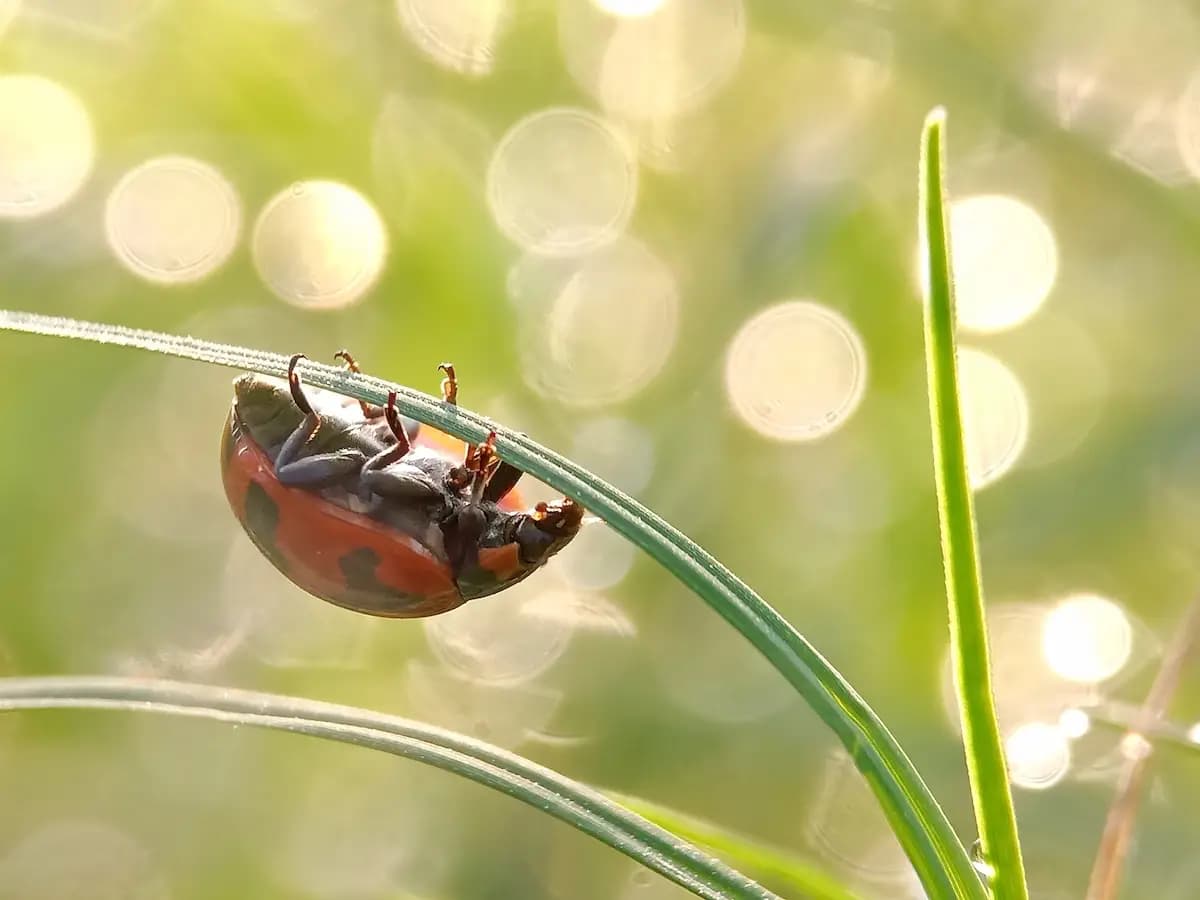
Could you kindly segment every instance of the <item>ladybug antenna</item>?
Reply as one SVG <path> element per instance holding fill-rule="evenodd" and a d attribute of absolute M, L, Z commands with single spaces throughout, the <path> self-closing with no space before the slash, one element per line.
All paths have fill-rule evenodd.
<path fill-rule="evenodd" d="M 299 374 L 296 370 L 298 362 L 302 359 L 308 359 L 304 354 L 295 354 L 290 358 L 287 372 L 287 376 L 291 395 L 296 406 L 306 415 L 312 415 L 313 411 L 311 406 L 303 391 Z"/>

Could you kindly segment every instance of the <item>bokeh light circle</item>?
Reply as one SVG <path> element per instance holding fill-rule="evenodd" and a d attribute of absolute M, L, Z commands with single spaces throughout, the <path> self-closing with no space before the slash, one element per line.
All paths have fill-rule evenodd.
<path fill-rule="evenodd" d="M 630 541 L 603 524 L 597 523 L 583 528 L 573 542 L 573 552 L 559 561 L 559 569 L 565 581 L 573 587 L 584 590 L 601 590 L 609 588 L 620 582 L 632 568 L 635 558 L 635 547 Z"/>
<path fill-rule="evenodd" d="M 1029 722 L 1017 728 L 1006 737 L 1005 748 L 1010 776 L 1013 784 L 1026 789 L 1043 790 L 1054 786 L 1068 773 L 1071 763 L 1071 749 L 1066 735 L 1057 726 L 1041 722 Z"/>
<path fill-rule="evenodd" d="M 378 212 L 363 195 L 346 185 L 330 181 L 304 181 L 281 191 L 266 204 L 255 225 L 251 249 L 258 273 L 275 294 L 288 303 L 308 309 L 331 309 L 344 307 L 360 299 L 373 286 L 383 268 L 387 250 L 386 230 Z"/>
<path fill-rule="evenodd" d="M 1136 732 L 1131 732 L 1124 735 L 1118 745 L 1118 751 L 1125 760 L 1134 761 L 1145 759 L 1153 753 L 1153 745 L 1149 739 L 1143 735 Z"/>
<path fill-rule="evenodd" d="M 632 120 L 665 120 L 700 108 L 731 78 L 739 63 L 746 44 L 746 16 L 741 0 L 667 0 L 653 5 L 647 0 L 599 3 L 594 0 L 561 0 L 559 7 L 559 39 L 570 72 L 575 81 L 611 113 Z"/>
<path fill-rule="evenodd" d="M 1133 630 L 1130 621 L 1119 605 L 1108 599 L 1094 594 L 1079 594 L 1063 600 L 1047 613 L 1041 635 L 1042 651 L 1049 666 L 1061 677 L 1082 684 L 1090 684 L 1104 681 L 1119 673 L 1129 660 L 1133 649 Z"/>
<path fill-rule="evenodd" d="M 958 323 L 965 329 L 981 332 L 996 332 L 1011 328 L 1027 320 L 1044 304 L 1057 277 L 1058 255 L 1054 234 L 1043 216 L 1026 203 L 1007 195 L 976 195 L 954 202 L 949 213 Z"/>
<path fill-rule="evenodd" d="M 395 0 L 400 23 L 407 35 L 425 55 L 444 68 L 466 75 L 487 75 L 494 67 L 496 46 L 510 13 L 508 0 Z"/>
<path fill-rule="evenodd" d="M 578 254 L 605 244 L 624 231 L 634 208 L 637 192 L 637 167 L 634 152 L 628 141 L 604 119 L 581 109 L 553 108 L 537 112 L 516 123 L 501 140 L 493 153 L 487 175 L 487 199 L 498 228 L 524 249 L 551 255 Z"/>
<path fill-rule="evenodd" d="M 613 484 L 626 493 L 635 494 L 644 489 L 649 482 L 655 466 L 655 448 L 645 429 L 625 418 L 605 416 L 588 421 L 579 427 L 573 439 L 570 458 L 599 477 Z"/>
<path fill-rule="evenodd" d="M 1074 740 L 1084 737 L 1091 729 L 1091 718 L 1085 710 L 1078 708 L 1066 708 L 1060 715 L 1058 721 L 1058 727 L 1067 738 Z"/>
<path fill-rule="evenodd" d="M 725 387 L 734 411 L 748 426 L 767 437 L 782 441 L 807 441 L 824 437 L 845 423 L 860 403 L 867 381 L 867 355 L 858 333 L 849 322 L 833 310 L 812 301 L 799 300 L 780 303 L 763 310 L 742 325 L 730 345 L 725 364 Z"/>
<path fill-rule="evenodd" d="M 14 74 L 0 77 L 0 218 L 29 218 L 45 214 L 62 206 L 78 192 L 92 169 L 94 158 L 94 137 L 88 111 L 77 97 L 57 82 L 36 75 Z"/>
<path fill-rule="evenodd" d="M 963 421 L 968 470 L 972 486 L 977 490 L 993 483 L 1013 468 L 1026 447 L 1030 421 L 1029 402 L 1024 387 L 1011 369 L 991 355 L 972 348 L 961 348 L 958 360 Z"/>
<path fill-rule="evenodd" d="M 120 262 L 138 276 L 154 282 L 171 283 L 195 281 L 211 273 L 226 261 L 235 247 L 241 224 L 241 210 L 236 190 L 218 170 L 205 162 L 182 156 L 164 156 L 147 161 L 125 174 L 111 191 L 105 208 L 105 230 L 109 245 Z"/>
<path fill-rule="evenodd" d="M 1010 734 L 1029 722 L 1059 722 L 1065 711 L 1076 710 L 1095 701 L 1093 687 L 1064 679 L 1047 664 L 1039 639 L 1050 605 L 1042 603 L 1010 603 L 991 604 L 988 611 L 989 643 L 994 686 L 996 714 L 1002 733 Z M 952 665 L 948 648 L 942 666 L 942 699 L 952 727 L 961 732 Z"/>
<path fill-rule="evenodd" d="M 532 389 L 561 402 L 578 407 L 596 407 L 623 402 L 638 393 L 661 371 L 673 351 L 678 330 L 679 298 L 675 276 L 658 257 L 643 244 L 625 236 L 618 241 L 576 262 L 568 277 L 564 278 L 552 295 L 530 304 L 522 321 L 521 351 L 523 375 Z"/>
<path fill-rule="evenodd" d="M 606 12 L 616 16 L 631 17 L 638 17 L 650 15 L 661 9 L 668 0 L 593 0 L 596 6 Z"/>
<path fill-rule="evenodd" d="M 542 604 L 566 601 L 562 596 L 572 592 L 554 579 L 550 571 L 543 571 L 504 592 L 503 599 L 485 598 L 470 602 L 452 611 L 424 620 L 425 636 L 434 654 L 447 669 L 463 678 L 484 683 L 514 685 L 532 680 L 552 666 L 567 649 L 573 631 L 569 622 L 541 614 Z"/>

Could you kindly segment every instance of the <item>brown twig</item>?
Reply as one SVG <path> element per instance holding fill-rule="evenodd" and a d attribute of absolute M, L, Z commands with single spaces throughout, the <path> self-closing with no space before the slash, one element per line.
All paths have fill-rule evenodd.
<path fill-rule="evenodd" d="M 1164 652 L 1161 665 L 1145 702 L 1124 740 L 1134 742 L 1127 764 L 1121 775 L 1104 827 L 1086 894 L 1086 900 L 1115 900 L 1120 883 L 1152 750 L 1152 745 L 1144 735 L 1154 729 L 1163 718 L 1180 681 L 1186 664 L 1200 638 L 1200 598 L 1196 598 L 1189 607 L 1172 640 Z"/>

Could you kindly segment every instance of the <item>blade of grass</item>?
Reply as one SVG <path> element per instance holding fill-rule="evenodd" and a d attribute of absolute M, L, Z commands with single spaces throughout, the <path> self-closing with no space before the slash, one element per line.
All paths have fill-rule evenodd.
<path fill-rule="evenodd" d="M 944 200 L 944 111 L 938 108 L 927 118 L 923 135 L 920 171 L 920 223 L 928 296 L 925 305 L 925 340 L 933 441 L 934 470 L 949 613 L 954 678 L 973 802 L 983 857 L 992 872 L 991 887 L 996 900 L 1027 900 L 1028 896 L 1015 816 L 993 698 L 972 491 L 968 482 L 957 372 L 954 299 Z"/>
<path fill-rule="evenodd" d="M 829 875 L 787 851 L 729 831 L 716 824 L 634 796 L 612 791 L 605 791 L 607 796 L 650 821 L 685 839 L 705 847 L 745 869 L 787 885 L 810 900 L 857 900 L 857 896 Z"/>
<path fill-rule="evenodd" d="M 598 792 L 514 754 L 456 733 L 394 716 L 317 701 L 213 686 L 153 679 L 87 676 L 83 677 L 0 678 L 0 710 L 82 708 L 154 712 L 299 733 L 383 751 L 435 766 L 512 796 L 587 833 L 707 900 L 779 900 L 778 896 L 689 843 L 616 804 Z"/>
<path fill-rule="evenodd" d="M 300 368 L 308 383 L 376 404 L 386 403 L 389 390 L 395 390 L 400 412 L 461 439 L 479 443 L 494 429 L 498 456 L 574 499 L 652 556 L 743 635 L 789 681 L 840 740 L 873 791 L 928 894 L 934 900 L 982 900 L 986 895 L 961 842 L 910 760 L 876 714 L 833 667 L 786 620 L 711 555 L 644 506 L 572 462 L 523 436 L 464 409 L 405 387 L 335 367 L 306 362 Z M 0 309 L 0 328 L 133 347 L 281 377 L 286 373 L 287 357 L 186 337 Z"/>
<path fill-rule="evenodd" d="M 1179 685 L 1185 668 L 1200 641 L 1200 598 L 1191 603 L 1163 656 L 1161 664 L 1147 697 L 1125 737 L 1145 741 L 1144 751 L 1131 755 L 1119 780 L 1100 840 L 1086 895 L 1086 900 L 1112 900 L 1117 897 L 1133 833 L 1135 821 L 1149 767 L 1152 746 L 1147 739 L 1147 733 L 1162 720 Z"/>

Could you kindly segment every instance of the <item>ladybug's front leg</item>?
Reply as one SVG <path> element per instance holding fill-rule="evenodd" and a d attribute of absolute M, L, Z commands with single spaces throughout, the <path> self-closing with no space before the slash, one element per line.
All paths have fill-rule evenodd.
<path fill-rule="evenodd" d="M 289 486 L 316 488 L 333 484 L 359 472 L 366 461 L 365 455 L 355 449 L 345 449 L 330 453 L 302 456 L 304 450 L 320 428 L 322 421 L 304 394 L 296 367 L 303 354 L 295 354 L 289 362 L 288 380 L 293 400 L 306 417 L 286 440 L 275 459 L 275 473 L 280 483 Z"/>

